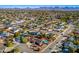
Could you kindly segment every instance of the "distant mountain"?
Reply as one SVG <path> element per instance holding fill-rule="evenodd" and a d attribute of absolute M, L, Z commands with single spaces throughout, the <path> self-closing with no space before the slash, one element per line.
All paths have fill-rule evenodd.
<path fill-rule="evenodd" d="M 75 11 L 73 10 L 79 11 L 79 5 L 0 5 L 0 9 L 13 9 L 20 10 L 18 9 L 31 10 L 62 10 L 65 11 L 63 10 L 71 11 Z"/>
<path fill-rule="evenodd" d="M 57 7 L 44 7 L 34 8 L 32 9 L 41 10 L 69 10 L 67 11 L 71 10 L 69 11 L 73 10 L 71 11 L 75 10 L 79 10 L 79 7 L 61 7 L 55 6 Z"/>

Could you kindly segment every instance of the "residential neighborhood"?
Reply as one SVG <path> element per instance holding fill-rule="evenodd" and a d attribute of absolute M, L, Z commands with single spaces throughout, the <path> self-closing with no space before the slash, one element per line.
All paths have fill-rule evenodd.
<path fill-rule="evenodd" d="M 79 53 L 79 11 L 67 11 L 63 10 L 65 11 L 59 10 L 44 10 L 27 8 L 23 9 L 15 8 L 3 8 L 1 9 L 0 10 L 0 53 Z"/>

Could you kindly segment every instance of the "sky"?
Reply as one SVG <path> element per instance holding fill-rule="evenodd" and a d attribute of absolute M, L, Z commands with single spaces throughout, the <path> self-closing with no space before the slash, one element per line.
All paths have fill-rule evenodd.
<path fill-rule="evenodd" d="M 30 7 L 28 8 L 33 8 L 46 7 L 70 7 L 79 8 L 79 5 L 0 5 L 0 8 L 25 8 Z"/>

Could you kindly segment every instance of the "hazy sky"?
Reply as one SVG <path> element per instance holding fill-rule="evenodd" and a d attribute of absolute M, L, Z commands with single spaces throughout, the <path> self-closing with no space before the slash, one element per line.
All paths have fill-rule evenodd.
<path fill-rule="evenodd" d="M 53 7 L 57 6 L 62 7 L 78 7 L 79 9 L 79 5 L 0 5 L 0 8 L 25 8 L 29 7 L 32 8 L 45 7 Z"/>

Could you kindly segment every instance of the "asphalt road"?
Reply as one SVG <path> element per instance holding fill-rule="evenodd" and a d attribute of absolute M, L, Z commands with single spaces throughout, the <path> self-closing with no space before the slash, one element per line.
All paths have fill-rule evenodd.
<path fill-rule="evenodd" d="M 34 51 L 26 46 L 26 44 L 21 44 L 20 42 L 19 47 L 22 53 L 37 53 L 37 51 Z"/>
<path fill-rule="evenodd" d="M 25 45 L 27 44 L 21 44 L 20 42 L 19 47 L 22 53 L 32 53 L 33 51 L 29 48 Z"/>

